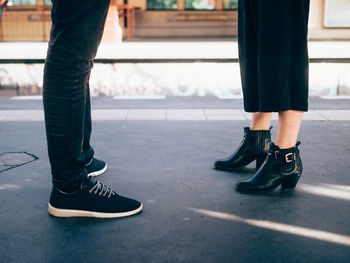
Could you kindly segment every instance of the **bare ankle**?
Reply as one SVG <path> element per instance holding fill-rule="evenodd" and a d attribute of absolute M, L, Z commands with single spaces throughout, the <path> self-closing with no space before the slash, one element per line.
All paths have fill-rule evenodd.
<path fill-rule="evenodd" d="M 296 142 L 292 143 L 294 142 L 278 142 L 276 141 L 275 145 L 279 147 L 281 149 L 287 149 L 292 148 L 296 146 Z"/>

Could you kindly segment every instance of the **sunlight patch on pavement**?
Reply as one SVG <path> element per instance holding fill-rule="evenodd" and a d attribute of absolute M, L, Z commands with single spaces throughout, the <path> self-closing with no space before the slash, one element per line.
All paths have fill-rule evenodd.
<path fill-rule="evenodd" d="M 17 185 L 9 184 L 0 184 L 0 190 L 13 190 L 20 189 L 21 187 Z"/>
<path fill-rule="evenodd" d="M 266 229 L 283 233 L 295 235 L 327 242 L 338 244 L 350 247 L 350 236 L 347 236 L 324 231 L 318 230 L 286 224 L 265 220 L 252 219 L 240 217 L 236 215 L 208 210 L 193 208 L 187 208 L 190 210 L 199 214 L 219 219 L 242 223 L 256 227 Z"/>
<path fill-rule="evenodd" d="M 36 96 L 19 96 L 11 97 L 11 100 L 42 100 L 42 96 L 40 95 Z"/>
<path fill-rule="evenodd" d="M 329 184 L 320 184 L 316 185 L 304 184 L 300 184 L 297 189 L 307 193 L 326 197 L 343 200 L 350 201 L 350 187 L 348 186 L 337 185 Z"/>

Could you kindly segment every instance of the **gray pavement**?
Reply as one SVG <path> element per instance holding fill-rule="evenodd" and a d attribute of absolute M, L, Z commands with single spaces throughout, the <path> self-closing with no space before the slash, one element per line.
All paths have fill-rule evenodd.
<path fill-rule="evenodd" d="M 242 139 L 242 127 L 249 124 L 249 120 L 179 120 L 175 121 L 153 120 L 100 120 L 94 122 L 92 141 L 98 157 L 108 161 L 109 169 L 100 179 L 121 194 L 132 196 L 144 202 L 143 214 L 124 219 L 106 220 L 80 218 L 59 219 L 48 216 L 47 207 L 51 184 L 50 170 L 46 149 L 43 120 L 28 120 L 24 117 L 17 121 L 0 121 L 1 152 L 27 152 L 38 156 L 38 160 L 0 173 L 0 262 L 131 262 L 349 262 L 350 256 L 350 121 L 340 120 L 304 121 L 300 135 L 301 153 L 304 164 L 304 173 L 295 191 L 282 192 L 278 189 L 270 193 L 255 195 L 242 194 L 234 191 L 234 185 L 237 180 L 248 176 L 254 172 L 253 165 L 237 173 L 220 172 L 212 169 L 213 160 L 228 156 Z M 93 98 L 93 110 L 179 109 L 196 110 L 217 109 L 241 110 L 241 100 L 221 100 L 209 97 L 169 98 L 162 100 L 116 100 L 104 97 Z M 22 115 L 31 110 L 41 110 L 41 100 L 16 100 L 0 97 L 0 111 L 21 110 Z M 313 110 L 350 110 L 349 100 L 326 100 L 311 98 L 309 107 Z"/>

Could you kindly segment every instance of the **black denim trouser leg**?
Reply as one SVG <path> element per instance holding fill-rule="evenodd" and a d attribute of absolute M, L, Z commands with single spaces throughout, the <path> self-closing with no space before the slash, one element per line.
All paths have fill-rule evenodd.
<path fill-rule="evenodd" d="M 85 160 L 85 164 L 88 164 L 92 159 L 94 155 L 94 151 L 91 145 L 90 146 L 90 141 L 92 129 L 91 112 L 90 92 L 89 88 L 89 84 L 87 84 L 86 91 L 85 110 L 84 132 L 83 147 L 83 151 Z"/>
<path fill-rule="evenodd" d="M 96 5 L 77 17 L 74 10 L 70 10 L 65 1 L 55 0 L 53 4 L 52 15 L 52 25 L 49 46 L 44 71 L 43 96 L 47 142 L 52 175 L 54 185 L 62 189 L 73 189 L 79 187 L 86 176 L 85 164 L 93 157 L 94 151 L 90 145 L 91 123 L 91 114 L 89 84 L 90 73 L 93 66 L 93 60 L 96 54 L 102 35 L 109 4 L 109 0 L 96 1 Z"/>

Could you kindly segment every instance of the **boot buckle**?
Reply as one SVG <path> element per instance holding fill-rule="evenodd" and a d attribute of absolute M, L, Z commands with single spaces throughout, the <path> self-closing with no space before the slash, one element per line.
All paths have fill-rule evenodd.
<path fill-rule="evenodd" d="M 285 155 L 285 162 L 288 163 L 289 163 L 296 159 L 295 154 L 296 153 L 289 153 Z M 294 156 L 292 158 L 288 158 L 291 156 Z"/>

